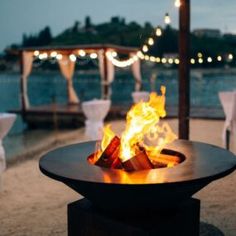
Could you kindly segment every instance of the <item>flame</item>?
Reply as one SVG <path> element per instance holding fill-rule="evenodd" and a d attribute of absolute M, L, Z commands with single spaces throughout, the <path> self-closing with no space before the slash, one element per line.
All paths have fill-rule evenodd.
<path fill-rule="evenodd" d="M 144 102 L 142 101 L 136 104 L 131 108 L 127 114 L 126 119 L 126 124 L 125 129 L 121 136 L 121 143 L 119 157 L 123 163 L 125 161 L 135 156 L 138 147 L 144 148 L 150 159 L 157 158 L 164 146 L 168 143 L 174 141 L 177 137 L 172 131 L 170 127 L 167 123 L 160 125 L 158 123 L 160 119 L 166 116 L 165 103 L 165 98 L 166 88 L 163 86 L 161 86 L 161 94 L 154 93 L 154 92 L 150 94 L 150 98 L 148 102 Z M 103 138 L 101 144 L 101 149 L 97 153 L 97 159 L 101 154 L 111 141 L 115 134 L 111 129 L 111 125 L 106 125 L 103 131 Z"/>
<path fill-rule="evenodd" d="M 126 121 L 127 121 L 125 130 L 122 134 L 121 138 L 121 142 L 120 157 L 123 162 L 135 156 L 135 148 L 137 144 L 143 143 L 144 137 L 148 134 L 152 132 L 154 126 L 160 121 L 160 117 L 166 117 L 165 104 L 165 94 L 166 90 L 163 85 L 161 88 L 161 95 L 154 93 L 150 93 L 150 98 L 148 102 L 141 102 L 133 106 L 127 115 Z"/>
<path fill-rule="evenodd" d="M 150 159 L 154 159 L 158 157 L 161 151 L 167 143 L 170 143 L 174 141 L 178 137 L 172 131 L 169 125 L 166 122 L 162 124 L 164 125 L 157 125 L 153 126 L 151 132 L 147 135 L 147 139 L 146 143 L 149 143 L 147 144 L 143 144 L 144 147 Z M 152 143 L 152 145 L 149 144 Z"/>
<path fill-rule="evenodd" d="M 106 148 L 109 144 L 115 135 L 115 134 L 111 129 L 111 125 L 106 125 L 103 129 L 103 137 L 101 142 L 97 142 L 96 144 L 95 151 L 93 158 L 91 158 L 90 162 L 94 164 L 99 158 L 105 150 Z"/>
<path fill-rule="evenodd" d="M 103 152 L 109 144 L 113 138 L 114 138 L 115 134 L 111 129 L 111 125 L 106 125 L 103 130 L 103 138 L 101 144 L 101 151 Z"/>

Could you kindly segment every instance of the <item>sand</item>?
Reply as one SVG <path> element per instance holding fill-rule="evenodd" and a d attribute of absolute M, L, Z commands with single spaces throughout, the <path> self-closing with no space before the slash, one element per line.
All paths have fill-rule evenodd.
<path fill-rule="evenodd" d="M 52 236 L 57 235 L 67 235 L 66 209 L 67 204 L 80 198 L 79 195 L 61 183 L 53 180 L 45 176 L 39 171 L 38 164 L 39 159 L 43 152 L 61 145 L 82 141 L 87 139 L 84 135 L 84 128 L 73 132 L 67 139 L 65 135 L 52 143 L 50 147 L 48 142 L 45 150 L 40 149 L 38 153 L 35 151 L 30 158 L 10 166 L 5 172 L 3 176 L 3 189 L 0 193 L 0 235 L 5 236 L 9 235 L 30 236 L 48 235 Z M 236 171 L 230 175 L 220 180 L 213 182 L 198 193 L 195 197 L 201 199 L 201 221 L 212 224 L 220 229 L 227 236 L 236 236 L 236 190 L 235 186 L 236 180 Z M 222 146 L 221 134 L 223 126 L 223 121 L 201 120 L 191 120 L 191 139 L 197 141 L 207 142 L 215 145 Z M 116 121 L 111 123 L 116 131 L 120 130 L 125 124 L 121 121 Z M 169 121 L 174 130 L 177 130 L 177 120 L 173 119 Z"/>

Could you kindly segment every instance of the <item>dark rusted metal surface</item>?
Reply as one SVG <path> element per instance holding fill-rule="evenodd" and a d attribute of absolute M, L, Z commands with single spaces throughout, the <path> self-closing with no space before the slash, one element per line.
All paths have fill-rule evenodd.
<path fill-rule="evenodd" d="M 95 142 L 89 142 L 71 145 L 57 149 L 48 153 L 42 157 L 39 164 L 42 172 L 48 176 L 64 183 L 100 207 L 112 209 L 112 208 L 143 207 L 171 206 L 185 200 L 201 189 L 212 181 L 225 176 L 235 170 L 236 166 L 236 157 L 231 152 L 215 146 L 197 142 L 192 142 L 184 140 L 177 140 L 166 148 L 183 154 L 186 159 L 182 163 L 171 168 L 165 168 L 128 172 L 123 170 L 102 168 L 88 163 L 87 158 L 95 150 Z"/>

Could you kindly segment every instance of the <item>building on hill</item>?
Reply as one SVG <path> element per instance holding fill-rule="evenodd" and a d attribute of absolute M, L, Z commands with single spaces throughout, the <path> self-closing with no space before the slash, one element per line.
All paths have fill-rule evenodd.
<path fill-rule="evenodd" d="M 203 37 L 216 38 L 220 38 L 222 35 L 220 30 L 218 29 L 208 29 L 201 28 L 193 30 L 193 34 L 198 37 Z"/>
<path fill-rule="evenodd" d="M 232 44 L 232 42 L 235 46 L 236 42 L 236 34 L 228 33 L 227 33 L 223 35 L 224 38 L 227 42 Z"/>

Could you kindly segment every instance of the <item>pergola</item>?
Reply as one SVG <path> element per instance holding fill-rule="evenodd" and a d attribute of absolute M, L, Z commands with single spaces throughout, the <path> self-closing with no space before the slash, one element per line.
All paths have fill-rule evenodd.
<path fill-rule="evenodd" d="M 35 54 L 39 56 L 53 57 L 57 58 L 58 63 L 61 71 L 67 82 L 68 103 L 73 104 L 79 103 L 79 100 L 73 87 L 73 75 L 75 66 L 76 56 L 81 52 L 88 55 L 95 55 L 98 59 L 99 69 L 101 78 L 102 94 L 102 99 L 108 99 L 110 95 L 110 85 L 114 78 L 114 66 L 112 62 L 107 55 L 108 52 L 115 52 L 121 54 L 125 54 L 129 57 L 138 53 L 138 49 L 133 47 L 127 47 L 115 45 L 107 44 L 94 44 L 92 45 L 84 45 L 62 46 L 33 47 L 29 48 L 23 48 L 20 50 L 21 58 L 20 62 L 21 74 L 21 98 L 22 110 L 26 110 L 30 107 L 28 99 L 27 88 L 27 79 L 30 75 Z M 141 86 L 140 62 L 138 57 L 136 55 L 134 60 L 130 64 L 134 75 L 136 86 L 135 85 L 136 90 L 140 90 Z"/>

